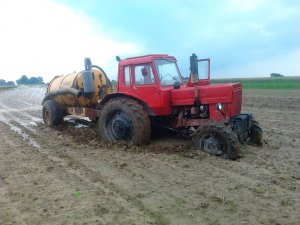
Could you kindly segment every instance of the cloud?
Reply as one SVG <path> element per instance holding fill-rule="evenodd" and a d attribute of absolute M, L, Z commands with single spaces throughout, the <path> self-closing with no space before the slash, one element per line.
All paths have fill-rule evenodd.
<path fill-rule="evenodd" d="M 11 0 L 5 0 L 0 2 L 0 27 L 1 33 L 0 50 L 0 60 L 1 64 L 0 73 L 0 78 L 7 80 L 15 80 L 24 74 L 30 76 L 43 76 L 45 81 L 49 81 L 53 76 L 64 73 L 65 74 L 72 72 L 75 70 L 79 71 L 83 69 L 83 58 L 87 56 L 91 58 L 93 63 L 102 67 L 114 78 L 117 70 L 117 64 L 114 57 L 118 54 L 136 54 L 142 50 L 143 46 L 136 43 L 128 42 L 114 38 L 99 24 L 83 13 L 79 11 L 53 1 L 47 0 L 29 0 L 25 1 Z"/>
<path fill-rule="evenodd" d="M 210 57 L 212 60 L 213 68 L 218 76 L 222 76 L 221 70 L 224 76 L 228 77 L 233 76 L 245 76 L 245 70 L 248 76 L 260 76 L 264 75 L 268 76 L 273 64 L 273 67 L 280 69 L 286 68 L 287 74 L 295 75 L 300 74 L 299 68 L 291 56 L 295 49 L 299 50 L 300 44 L 299 39 L 300 35 L 299 24 L 300 19 L 299 14 L 300 7 L 299 1 L 283 1 L 279 0 L 249 1 L 249 3 L 242 1 L 221 1 L 217 3 L 213 3 L 200 7 L 200 3 L 192 8 L 185 8 L 184 17 L 180 23 L 186 24 L 183 34 L 178 39 L 186 40 L 175 53 L 181 60 L 185 60 L 181 55 L 191 53 L 191 49 L 197 53 L 201 57 Z M 182 64 L 183 71 L 188 72 L 188 63 Z M 277 64 L 280 57 L 280 68 Z M 261 63 L 266 63 L 266 67 Z M 192 15 L 200 15 L 196 17 Z M 243 68 L 238 70 L 235 68 Z"/>
<path fill-rule="evenodd" d="M 299 14 L 300 6 L 299 0 L 225 0 L 221 1 L 199 0 L 170 0 L 166 1 L 156 0 L 117 0 L 116 2 L 91 0 L 30 0 L 26 1 L 8 0 L 0 0 L 0 27 L 1 31 L 0 54 L 1 65 L 0 72 L 0 78 L 17 78 L 24 73 L 32 76 L 41 75 L 48 79 L 55 75 L 72 72 L 83 68 L 83 57 L 87 56 L 91 57 L 93 62 L 104 68 L 112 79 L 116 79 L 117 69 L 117 63 L 114 59 L 116 54 L 123 57 L 154 53 L 165 53 L 173 55 L 177 58 L 184 75 L 189 74 L 189 55 L 194 52 L 200 57 L 210 57 L 216 72 L 224 71 L 226 76 L 230 76 L 230 69 L 235 76 L 236 68 L 251 69 L 253 76 L 259 75 L 263 68 L 258 68 L 262 61 L 270 65 L 269 60 L 281 58 L 281 64 L 294 74 L 299 74 L 299 67 L 290 63 L 290 58 L 283 56 L 289 56 L 295 49 L 299 49 L 299 39 L 300 35 L 299 24 L 300 18 Z M 240 69 L 241 77 L 245 74 Z M 256 74 L 253 68 L 257 69 Z"/>
<path fill-rule="evenodd" d="M 251 77 L 255 76 L 260 77 L 269 77 L 271 73 L 278 73 L 282 74 L 286 76 L 300 76 L 300 48 L 291 51 L 284 55 L 278 55 L 268 58 L 263 59 L 260 61 L 250 62 L 239 66 L 235 66 L 224 68 L 216 69 L 213 74 L 212 78 L 233 77 L 237 78 L 240 77 Z"/>
<path fill-rule="evenodd" d="M 247 12 L 255 10 L 260 7 L 264 5 L 267 1 L 265 0 L 228 0 L 227 10 L 231 12 Z"/>

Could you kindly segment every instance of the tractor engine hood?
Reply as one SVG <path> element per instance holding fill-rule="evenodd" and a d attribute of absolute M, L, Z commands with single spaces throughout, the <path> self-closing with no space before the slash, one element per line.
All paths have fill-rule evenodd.
<path fill-rule="evenodd" d="M 225 84 L 221 84 L 209 85 L 198 86 L 199 99 L 201 104 L 208 104 L 225 103 L 230 105 L 231 111 L 231 115 L 237 115 L 241 112 L 242 98 L 242 90 L 241 83 L 229 83 Z M 195 92 L 194 87 L 189 87 L 184 85 L 179 89 L 173 89 L 171 92 L 171 101 L 173 106 L 186 106 L 195 104 Z"/>

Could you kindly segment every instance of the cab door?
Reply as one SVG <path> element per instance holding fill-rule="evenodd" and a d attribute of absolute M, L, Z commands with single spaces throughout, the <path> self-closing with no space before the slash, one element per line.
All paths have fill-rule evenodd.
<path fill-rule="evenodd" d="M 139 65 L 135 65 L 131 66 L 131 70 L 132 84 L 133 92 L 135 92 L 139 98 L 145 102 L 153 111 L 157 113 L 159 110 L 161 106 L 160 95 L 157 79 L 154 75 L 153 70 L 152 64 L 137 64 Z"/>
<path fill-rule="evenodd" d="M 210 84 L 210 60 L 209 58 L 203 59 L 199 59 L 198 60 L 197 55 L 193 54 L 190 58 L 190 64 L 191 74 L 194 76 L 191 76 L 191 80 L 190 82 L 194 84 L 197 83 L 198 83 L 199 86 L 204 85 Z"/>

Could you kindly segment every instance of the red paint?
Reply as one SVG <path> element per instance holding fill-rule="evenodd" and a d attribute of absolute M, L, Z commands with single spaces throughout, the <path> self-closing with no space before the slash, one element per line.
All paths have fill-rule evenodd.
<path fill-rule="evenodd" d="M 189 82 L 186 84 L 181 83 L 179 89 L 174 89 L 174 85 L 167 86 L 163 86 L 160 84 L 159 77 L 156 70 L 154 62 L 157 59 L 173 60 L 176 64 L 176 59 L 172 56 L 160 54 L 123 59 L 119 63 L 119 67 L 117 88 L 117 92 L 113 94 L 122 94 L 137 99 L 145 104 L 154 112 L 156 116 L 168 116 L 172 114 L 172 112 L 180 110 L 186 107 L 191 107 L 195 105 L 195 92 L 194 85 Z M 237 115 L 240 114 L 242 99 L 242 91 L 240 83 L 221 84 L 211 85 L 210 78 L 210 59 L 205 59 L 208 63 L 208 79 L 200 80 L 197 85 L 200 103 L 208 105 L 209 109 L 209 119 L 211 120 L 222 121 Z M 154 75 L 153 83 L 141 85 L 136 84 L 134 68 L 141 65 L 150 65 Z M 201 125 L 204 121 L 204 119 L 195 118 L 182 121 L 178 124 L 193 126 Z M 131 83 L 125 84 L 125 77 L 124 68 L 129 66 L 130 82 Z M 221 112 L 217 110 L 216 105 L 218 103 L 223 103 L 223 108 Z"/>

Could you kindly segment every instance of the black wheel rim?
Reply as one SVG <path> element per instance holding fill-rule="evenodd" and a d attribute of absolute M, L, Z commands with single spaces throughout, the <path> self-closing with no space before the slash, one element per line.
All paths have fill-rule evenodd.
<path fill-rule="evenodd" d="M 113 111 L 108 114 L 105 125 L 107 130 L 107 134 L 111 140 L 122 140 L 129 141 L 131 140 L 133 135 L 132 136 L 133 130 L 132 123 L 128 115 L 124 112 L 120 110 L 115 110 Z"/>
<path fill-rule="evenodd" d="M 213 132 L 206 134 L 201 137 L 198 143 L 198 147 L 202 150 L 210 153 L 216 155 L 226 154 L 227 152 L 227 145 L 225 140 L 220 134 Z"/>

